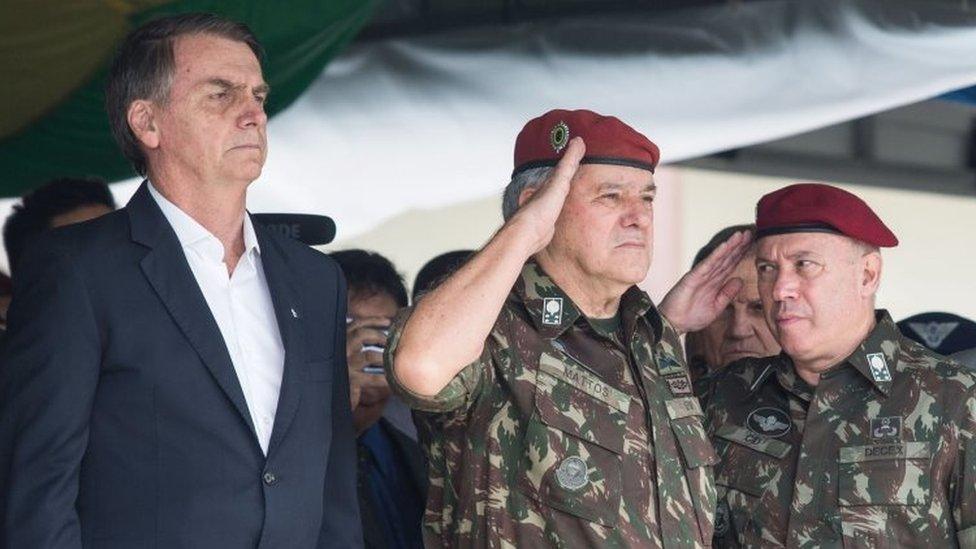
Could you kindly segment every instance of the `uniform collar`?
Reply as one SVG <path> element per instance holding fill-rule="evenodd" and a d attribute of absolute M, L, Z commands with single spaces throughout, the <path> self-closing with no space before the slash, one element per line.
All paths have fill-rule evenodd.
<path fill-rule="evenodd" d="M 857 350 L 837 367 L 831 368 L 830 373 L 849 364 L 887 397 L 894 379 L 899 375 L 897 364 L 897 352 L 899 345 L 900 332 L 887 311 L 879 309 L 876 313 L 876 326 L 859 346 Z M 750 386 L 749 394 L 755 393 L 773 374 L 783 388 L 809 401 L 812 397 L 813 391 L 796 373 L 792 360 L 784 352 L 770 359 Z"/>
<path fill-rule="evenodd" d="M 791 360 L 784 352 L 776 356 L 746 359 L 746 360 L 759 362 L 752 368 L 744 368 L 744 372 L 758 372 L 750 382 L 747 392 L 743 397 L 743 401 L 748 401 L 768 382 L 777 382 L 785 390 L 807 401 L 811 400 L 813 393 L 812 388 L 797 375 Z"/>
<path fill-rule="evenodd" d="M 899 348 L 900 333 L 887 311 L 879 309 L 876 313 L 876 326 L 858 348 L 839 366 L 850 365 L 887 397 L 895 377 L 899 375 L 897 364 L 897 352 Z M 792 360 L 784 352 L 778 356 L 763 360 L 757 376 L 749 387 L 748 396 L 760 389 L 765 382 L 774 377 L 784 389 L 806 400 L 811 400 L 813 393 L 812 388 L 797 375 Z"/>
<path fill-rule="evenodd" d="M 890 315 L 886 310 L 876 310 L 876 325 L 854 353 L 845 360 L 880 391 L 887 396 L 895 378 L 900 375 L 898 364 L 898 352 L 901 335 Z"/>
<path fill-rule="evenodd" d="M 538 332 L 547 339 L 553 339 L 559 336 L 577 321 L 583 315 L 577 305 L 552 280 L 536 262 L 530 260 L 523 267 L 520 277 L 515 286 L 514 291 L 523 304 Z M 620 311 L 622 325 L 627 332 L 631 333 L 639 316 L 646 315 L 654 328 L 656 337 L 660 337 L 661 325 L 660 318 L 648 295 L 635 286 L 631 286 L 621 298 Z"/>

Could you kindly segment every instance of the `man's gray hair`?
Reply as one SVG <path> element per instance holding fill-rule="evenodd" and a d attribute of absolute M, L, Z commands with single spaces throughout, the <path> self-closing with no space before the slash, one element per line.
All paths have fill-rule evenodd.
<path fill-rule="evenodd" d="M 522 171 L 515 175 L 504 190 L 502 206 L 503 220 L 508 221 L 519 207 L 519 198 L 523 190 L 538 187 L 548 179 L 554 168 L 550 166 L 543 166 Z"/>

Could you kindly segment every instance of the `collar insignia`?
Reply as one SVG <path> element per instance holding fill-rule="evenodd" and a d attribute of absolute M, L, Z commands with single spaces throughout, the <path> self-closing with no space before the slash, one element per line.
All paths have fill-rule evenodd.
<path fill-rule="evenodd" d="M 544 298 L 543 303 L 543 308 L 542 323 L 545 325 L 560 325 L 562 321 L 563 302 L 562 298 Z"/>
<path fill-rule="evenodd" d="M 890 382 L 892 379 L 885 359 L 883 353 L 871 353 L 866 356 L 873 379 L 877 382 Z"/>

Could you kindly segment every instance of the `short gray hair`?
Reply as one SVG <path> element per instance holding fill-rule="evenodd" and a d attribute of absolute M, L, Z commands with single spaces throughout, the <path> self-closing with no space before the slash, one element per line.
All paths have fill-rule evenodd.
<path fill-rule="evenodd" d="M 538 187 L 548 179 L 554 168 L 550 166 L 542 166 L 544 167 L 531 168 L 520 172 L 514 176 L 506 187 L 503 194 L 502 208 L 503 218 L 506 222 L 509 220 L 519 207 L 519 198 L 523 190 Z"/>

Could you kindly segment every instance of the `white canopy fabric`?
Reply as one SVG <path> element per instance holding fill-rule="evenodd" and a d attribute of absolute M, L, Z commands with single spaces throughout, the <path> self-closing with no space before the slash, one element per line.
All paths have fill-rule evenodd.
<path fill-rule="evenodd" d="M 334 61 L 298 101 L 270 122 L 270 156 L 261 179 L 250 189 L 249 204 L 252 211 L 321 213 L 335 217 L 340 239 L 368 230 L 382 220 L 412 208 L 438 207 L 500 192 L 510 176 L 514 137 L 527 120 L 551 108 L 587 108 L 620 117 L 659 144 L 666 163 L 775 139 L 922 100 L 976 83 L 976 15 L 943 3 L 882 0 L 770 0 L 655 14 L 572 19 L 459 31 L 440 35 L 355 44 Z M 115 186 L 122 203 L 135 188 L 135 181 Z"/>

